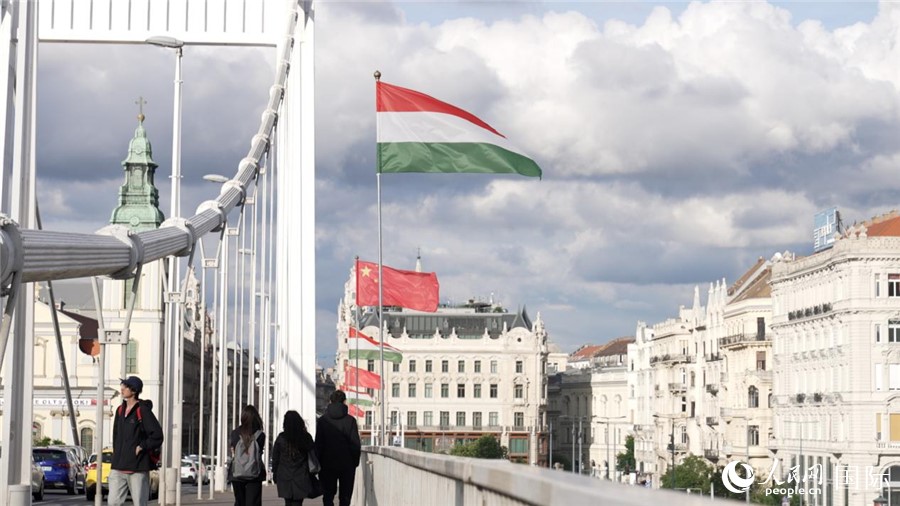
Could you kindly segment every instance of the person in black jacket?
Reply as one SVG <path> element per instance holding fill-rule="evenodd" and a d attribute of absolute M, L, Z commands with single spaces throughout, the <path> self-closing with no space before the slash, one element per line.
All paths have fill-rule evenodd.
<path fill-rule="evenodd" d="M 356 470 L 359 464 L 361 452 L 361 444 L 356 419 L 348 414 L 348 407 L 344 404 L 347 395 L 341 390 L 336 390 L 331 397 L 331 402 L 324 413 L 317 421 L 317 430 L 315 444 L 321 467 L 319 477 L 322 485 L 324 506 L 334 506 L 334 497 L 340 483 L 339 506 L 350 506 Z"/>
<path fill-rule="evenodd" d="M 303 499 L 308 497 L 313 488 L 309 470 L 309 454 L 315 450 L 313 438 L 308 432 L 304 421 L 298 412 L 292 410 L 285 413 L 282 432 L 275 441 L 272 451 L 273 478 L 277 486 L 278 496 L 285 500 L 285 506 L 302 506 Z"/>
<path fill-rule="evenodd" d="M 258 446 L 260 461 L 258 477 L 247 479 L 231 478 L 236 506 L 262 506 L 262 483 L 266 478 L 266 470 L 264 452 L 266 445 L 266 436 L 263 430 L 263 423 L 258 411 L 253 405 L 247 405 L 242 409 L 240 426 L 230 433 L 229 444 L 233 458 L 239 441 L 243 440 L 246 449 L 249 445 L 255 433 L 259 433 L 256 440 Z"/>
<path fill-rule="evenodd" d="M 111 471 L 108 479 L 109 489 L 108 503 L 113 506 L 124 506 L 129 490 L 135 506 L 146 506 L 149 500 L 150 485 L 148 472 L 157 465 L 152 457 L 160 448 L 163 442 L 163 433 L 159 423 L 152 410 L 152 401 L 138 399 L 144 385 L 138 376 L 131 376 L 121 380 L 120 391 L 123 402 L 116 411 L 113 427 L 113 454 L 111 462 Z"/>

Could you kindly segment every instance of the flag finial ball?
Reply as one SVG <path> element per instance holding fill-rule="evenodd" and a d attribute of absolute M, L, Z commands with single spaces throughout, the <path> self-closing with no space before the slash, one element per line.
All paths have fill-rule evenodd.
<path fill-rule="evenodd" d="M 374 73 L 374 77 L 376 81 L 379 81 L 381 77 L 381 75 L 380 71 L 376 70 Z"/>

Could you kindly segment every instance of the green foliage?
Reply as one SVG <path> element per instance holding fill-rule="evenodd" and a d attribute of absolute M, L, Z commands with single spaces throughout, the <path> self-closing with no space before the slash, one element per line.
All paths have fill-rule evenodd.
<path fill-rule="evenodd" d="M 455 445 L 450 451 L 450 455 L 486 459 L 500 459 L 507 458 L 507 449 L 501 446 L 499 440 L 491 435 L 485 435 L 477 440 L 462 444 Z"/>
<path fill-rule="evenodd" d="M 44 447 L 54 445 L 62 445 L 66 444 L 62 441 L 57 439 L 52 439 L 48 437 L 43 437 L 45 438 L 37 439 L 38 438 L 33 439 L 33 446 L 38 447 Z"/>
<path fill-rule="evenodd" d="M 616 469 L 626 474 L 633 472 L 636 468 L 636 463 L 634 453 L 634 437 L 631 435 L 627 435 L 625 443 L 625 452 L 617 454 L 616 459 Z"/>
<path fill-rule="evenodd" d="M 674 471 L 674 489 L 687 489 L 696 490 L 708 494 L 710 489 L 711 477 L 713 471 L 711 466 L 706 463 L 702 458 L 692 455 L 688 455 L 681 463 L 675 466 Z M 673 488 L 673 470 L 670 468 L 661 478 L 661 487 L 666 488 Z"/>

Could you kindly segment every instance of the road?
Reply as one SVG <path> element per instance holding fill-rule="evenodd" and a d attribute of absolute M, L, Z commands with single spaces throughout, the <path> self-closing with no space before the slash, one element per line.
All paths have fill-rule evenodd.
<path fill-rule="evenodd" d="M 65 506 L 79 505 L 88 506 L 94 502 L 87 502 L 84 494 L 68 495 L 65 490 L 48 490 L 45 491 L 44 500 L 33 504 L 44 506 Z M 182 497 L 189 496 L 196 497 L 197 487 L 186 483 L 182 485 Z M 208 495 L 208 486 L 204 486 L 204 495 Z M 148 504 L 157 505 L 157 501 L 153 500 Z"/>

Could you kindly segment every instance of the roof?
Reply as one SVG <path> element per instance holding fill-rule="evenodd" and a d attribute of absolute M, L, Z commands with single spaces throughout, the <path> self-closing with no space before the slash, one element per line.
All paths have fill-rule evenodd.
<path fill-rule="evenodd" d="M 866 234 L 868 237 L 879 236 L 900 236 L 900 216 L 896 210 L 892 211 L 881 216 L 875 217 L 870 220 L 863 223 L 866 228 Z"/>
<path fill-rule="evenodd" d="M 730 296 L 735 294 L 743 285 L 749 281 L 753 281 L 750 278 L 767 262 L 763 257 L 759 257 L 756 263 L 739 278 L 732 286 L 728 288 L 727 294 Z"/>
<path fill-rule="evenodd" d="M 442 312 L 440 308 L 434 313 L 423 313 L 396 311 L 385 311 L 385 322 L 392 337 L 399 338 L 405 330 L 412 338 L 429 338 L 434 335 L 436 331 L 440 330 L 442 335 L 448 337 L 455 328 L 457 336 L 463 339 L 477 339 L 483 337 L 486 329 L 490 338 L 498 338 L 503 331 L 504 323 L 509 331 L 520 326 L 530 331 L 533 325 L 524 307 L 518 313 L 496 312 L 476 312 L 458 313 Z M 360 328 L 371 326 L 378 327 L 378 317 L 376 312 L 367 312 L 360 317 Z"/>
<path fill-rule="evenodd" d="M 738 302 L 750 299 L 763 298 L 767 298 L 771 297 L 771 287 L 770 283 L 772 272 L 771 267 L 766 267 L 758 276 L 751 280 L 749 285 L 736 297 L 731 302 Z"/>
<path fill-rule="evenodd" d="M 622 355 L 627 353 L 627 346 L 635 341 L 635 338 L 631 336 L 627 336 L 614 339 L 606 343 L 599 345 L 587 345 L 583 346 L 570 355 L 570 361 L 584 360 L 593 358 L 609 356 Z"/>
<path fill-rule="evenodd" d="M 570 355 L 570 361 L 573 361 L 593 358 L 595 355 L 597 353 L 605 347 L 605 345 L 585 345 L 580 348 L 574 352 Z"/>

